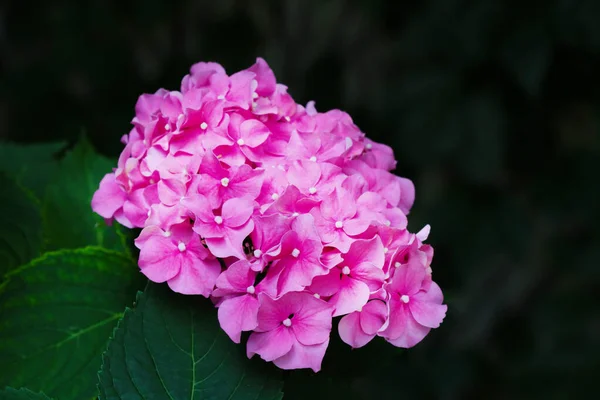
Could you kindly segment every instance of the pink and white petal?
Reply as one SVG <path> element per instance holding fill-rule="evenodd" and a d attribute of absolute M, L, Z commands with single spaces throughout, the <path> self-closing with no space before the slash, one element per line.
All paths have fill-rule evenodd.
<path fill-rule="evenodd" d="M 247 355 L 250 359 L 254 354 L 258 354 L 263 360 L 269 362 L 279 358 L 287 354 L 292 349 L 295 339 L 292 331 L 281 324 L 280 326 L 272 330 L 265 332 L 255 332 L 250 335 L 247 344 Z"/>
<path fill-rule="evenodd" d="M 297 342 L 294 343 L 290 351 L 285 355 L 273 361 L 275 365 L 284 370 L 310 368 L 316 373 L 316 372 L 320 371 L 323 359 L 329 343 L 329 340 L 328 340 L 320 344 L 309 346 L 303 345 Z"/>
<path fill-rule="evenodd" d="M 235 343 L 240 343 L 241 331 L 249 331 L 254 329 L 258 326 L 257 315 L 259 305 L 258 301 L 254 296 L 248 295 L 243 295 L 224 300 L 220 305 L 218 309 L 218 319 L 221 327 Z"/>
<path fill-rule="evenodd" d="M 161 283 L 173 278 L 180 272 L 181 261 L 179 259 L 179 251 L 170 239 L 154 236 L 146 241 L 140 252 L 138 263 L 143 274 L 149 279 L 154 282 Z"/>
<path fill-rule="evenodd" d="M 339 268 L 332 268 L 328 274 L 314 277 L 311 283 L 310 287 L 310 291 L 318 294 L 323 297 L 328 297 L 332 296 L 340 290 L 341 286 L 341 281 L 340 277 L 341 271 Z"/>
<path fill-rule="evenodd" d="M 354 348 L 358 348 L 362 347 L 372 340 L 375 336 L 375 334 L 367 334 L 362 330 L 359 322 L 360 316 L 360 312 L 354 312 L 345 316 L 339 321 L 338 328 L 338 332 L 342 341 Z"/>
<path fill-rule="evenodd" d="M 181 266 L 179 274 L 167 281 L 169 286 L 174 292 L 190 295 L 201 295 L 208 298 L 212 292 L 216 281 L 221 271 L 221 267 L 219 263 L 216 259 L 210 260 L 201 260 L 183 251 L 179 256 L 181 260 Z"/>
<path fill-rule="evenodd" d="M 417 293 L 421 288 L 422 283 L 426 276 L 426 271 L 420 263 L 411 260 L 406 264 L 402 265 L 395 270 L 393 278 L 388 290 L 394 291 L 403 295 L 412 295 Z"/>
<path fill-rule="evenodd" d="M 253 284 L 255 279 L 256 273 L 252 271 L 250 263 L 246 260 L 239 260 L 230 265 L 227 269 L 220 274 L 216 282 L 217 290 L 219 289 L 224 293 L 246 293 L 247 288 Z"/>
<path fill-rule="evenodd" d="M 222 209 L 222 214 L 223 222 L 229 227 L 237 228 L 245 224 L 250 218 L 254 211 L 254 202 L 246 198 L 232 198 L 224 202 Z"/>
<path fill-rule="evenodd" d="M 368 262 L 380 269 L 384 266 L 385 258 L 384 248 L 379 236 L 376 236 L 368 240 L 356 240 L 351 246 L 348 252 L 343 256 L 344 260 L 351 268 L 364 262 Z"/>
<path fill-rule="evenodd" d="M 370 290 L 366 284 L 360 281 L 347 277 L 343 277 L 340 289 L 331 299 L 330 302 L 334 305 L 335 309 L 333 317 L 347 314 L 361 309 L 366 304 L 369 299 Z"/>
<path fill-rule="evenodd" d="M 360 313 L 360 324 L 361 330 L 370 335 L 374 335 L 383 327 L 388 315 L 387 305 L 382 301 L 376 300 L 372 300 L 365 305 Z"/>
<path fill-rule="evenodd" d="M 99 188 L 94 194 L 91 204 L 94 211 L 105 218 L 112 218 L 117 210 L 122 207 L 127 197 L 127 194 L 116 181 L 114 172 L 105 175 L 103 179 L 101 180 Z"/>
<path fill-rule="evenodd" d="M 303 293 L 302 297 L 298 296 L 299 298 L 298 302 L 302 302 L 302 306 L 292 319 L 291 329 L 293 330 L 297 340 L 304 345 L 313 345 L 321 343 L 328 339 L 332 328 L 332 315 L 333 307 L 326 302 L 315 297 L 307 293 Z"/>
<path fill-rule="evenodd" d="M 252 147 L 256 147 L 260 145 L 266 141 L 270 133 L 270 132 L 266 125 L 257 120 L 251 119 L 243 122 L 240 126 L 240 138 L 244 141 L 244 145 Z"/>
<path fill-rule="evenodd" d="M 442 305 L 429 302 L 420 301 L 415 295 L 409 302 L 409 308 L 413 317 L 419 324 L 429 328 L 438 328 L 445 317 L 447 310 L 447 305 Z"/>
<path fill-rule="evenodd" d="M 378 290 L 382 287 L 385 278 L 385 274 L 382 269 L 377 267 L 369 262 L 363 262 L 357 265 L 356 265 L 351 268 L 351 276 L 355 279 L 359 280 L 365 283 L 369 288 L 372 293 Z"/>
<path fill-rule="evenodd" d="M 414 319 L 410 318 L 406 323 L 405 328 L 401 334 L 401 335 L 394 339 L 386 339 L 388 342 L 397 347 L 404 348 L 410 348 L 414 346 L 423 340 L 427 335 L 431 329 L 423 326 L 417 323 Z"/>

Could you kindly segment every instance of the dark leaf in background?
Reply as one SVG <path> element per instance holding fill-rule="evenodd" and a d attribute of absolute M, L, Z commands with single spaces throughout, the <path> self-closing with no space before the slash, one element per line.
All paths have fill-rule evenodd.
<path fill-rule="evenodd" d="M 39 205 L 32 195 L 27 193 L 12 180 L 0 173 L 0 279 L 7 272 L 39 256 L 42 243 L 42 224 Z"/>
<path fill-rule="evenodd" d="M 63 248 L 77 248 L 93 244 L 106 248 L 125 251 L 128 247 L 119 224 L 115 222 L 110 228 L 101 217 L 91 211 L 91 200 L 94 193 L 98 188 L 100 180 L 116 166 L 116 162 L 96 153 L 87 139 L 83 138 L 59 162 L 58 172 L 48 186 L 43 200 L 44 242 L 45 250 L 55 250 Z"/>
<path fill-rule="evenodd" d="M 111 251 L 89 247 L 84 249 L 59 251 L 47 254 L 9 273 L 0 288 L 0 385 L 25 386 L 33 390 L 40 390 L 59 399 L 88 399 L 96 395 L 97 373 L 108 339 L 122 314 L 125 305 L 133 303 L 136 291 L 143 285 L 143 277 L 136 266 L 129 258 Z"/>
<path fill-rule="evenodd" d="M 0 391 L 0 400 L 52 400 L 43 393 L 36 393 L 25 388 L 16 389 L 8 387 Z"/>
<path fill-rule="evenodd" d="M 14 178 L 19 184 L 28 189 L 39 199 L 43 197 L 47 185 L 50 180 L 54 178 L 58 168 L 57 160 L 60 152 L 66 147 L 66 142 L 57 142 L 55 143 L 33 144 L 0 143 L 0 171 Z"/>

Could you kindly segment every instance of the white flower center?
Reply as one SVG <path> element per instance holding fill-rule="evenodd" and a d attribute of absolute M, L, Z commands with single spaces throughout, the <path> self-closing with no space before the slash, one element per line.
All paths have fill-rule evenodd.
<path fill-rule="evenodd" d="M 385 225 L 389 227 L 391 225 L 391 221 L 390 220 L 386 220 L 384 223 Z"/>
<path fill-rule="evenodd" d="M 178 250 L 181 252 L 187 251 L 186 250 L 186 246 L 183 242 L 179 242 L 178 246 Z"/>
<path fill-rule="evenodd" d="M 221 180 L 221 184 L 223 187 L 227 187 L 229 184 L 230 180 L 227 178 L 222 178 Z"/>
<path fill-rule="evenodd" d="M 223 95 L 218 95 L 217 98 L 219 100 L 224 100 L 225 98 L 225 96 Z"/>
<path fill-rule="evenodd" d="M 246 292 L 249 294 L 254 294 L 255 292 L 255 287 L 251 285 L 247 287 Z"/>
<path fill-rule="evenodd" d="M 387 254 L 389 251 L 390 250 L 386 247 L 385 246 L 383 250 L 384 252 L 385 253 Z"/>
<path fill-rule="evenodd" d="M 167 131 L 171 129 L 171 127 L 169 123 L 168 123 L 166 124 L 165 124 L 164 128 L 166 129 L 164 130 L 168 130 Z"/>
<path fill-rule="evenodd" d="M 287 327 L 290 327 L 292 324 L 292 322 L 290 318 L 286 318 L 286 319 L 282 321 L 282 324 Z"/>
<path fill-rule="evenodd" d="M 350 273 L 350 268 L 348 266 L 344 266 L 342 269 L 342 274 L 347 275 L 351 274 Z"/>
<path fill-rule="evenodd" d="M 405 295 L 402 295 L 400 298 L 401 301 L 406 304 L 406 302 L 407 304 L 410 300 L 409 296 Z"/>
<path fill-rule="evenodd" d="M 295 247 L 291 253 L 292 256 L 296 258 L 300 255 L 300 250 L 296 248 Z"/>
<path fill-rule="evenodd" d="M 276 193 L 273 193 L 271 196 L 272 200 L 274 200 L 274 201 L 278 199 L 279 197 L 280 196 Z"/>
<path fill-rule="evenodd" d="M 314 296 L 315 298 L 319 299 L 322 297 L 317 293 L 315 293 Z"/>
<path fill-rule="evenodd" d="M 312 186 L 314 187 L 310 187 L 308 191 L 309 191 L 310 194 L 315 194 L 317 190 L 316 187 Z"/>
<path fill-rule="evenodd" d="M 339 229 L 343 227 L 343 221 L 339 220 L 335 222 L 335 227 Z"/>
<path fill-rule="evenodd" d="M 253 253 L 256 258 L 258 258 L 262 256 L 262 251 L 259 249 L 255 249 Z"/>
<path fill-rule="evenodd" d="M 241 138 L 237 140 L 237 144 L 240 146 L 243 146 L 245 143 L 243 139 Z"/>
<path fill-rule="evenodd" d="M 300 215 L 299 214 L 298 212 L 294 212 L 292 215 L 292 217 L 296 217 Z"/>
<path fill-rule="evenodd" d="M 200 125 L 200 127 L 202 130 L 206 130 L 208 126 L 206 122 L 202 122 Z"/>
<path fill-rule="evenodd" d="M 169 237 L 173 234 L 169 231 L 165 231 L 164 233 L 163 231 L 163 236 L 168 238 Z"/>
<path fill-rule="evenodd" d="M 216 224 L 220 225 L 221 224 L 223 223 L 223 218 L 220 216 L 215 216 L 214 220 Z"/>
<path fill-rule="evenodd" d="M 313 162 L 316 162 L 317 160 L 316 156 L 311 156 L 309 160 Z"/>
<path fill-rule="evenodd" d="M 368 149 L 372 149 L 372 144 L 370 143 L 368 143 L 364 146 Z"/>
<path fill-rule="evenodd" d="M 401 266 L 401 263 L 397 261 L 396 261 L 394 265 L 396 268 L 397 268 Z"/>

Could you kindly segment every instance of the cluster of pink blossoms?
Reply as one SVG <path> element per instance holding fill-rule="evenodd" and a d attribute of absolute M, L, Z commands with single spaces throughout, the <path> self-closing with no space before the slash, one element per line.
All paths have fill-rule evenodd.
<path fill-rule="evenodd" d="M 391 174 L 396 164 L 391 148 L 367 139 L 346 113 L 335 110 L 320 114 L 310 102 L 306 107 L 296 104 L 283 85 L 277 84 L 272 71 L 260 57 L 252 67 L 229 76 L 217 63 L 196 63 L 182 82 L 181 91 L 159 91 L 139 97 L 132 129 L 122 140 L 125 146 L 114 172 L 106 174 L 92 200 L 92 208 L 105 219 L 114 219 L 126 227 L 144 228 L 134 244 L 140 249 L 139 264 L 142 273 L 155 282 L 166 282 L 174 292 L 210 297 L 218 308 L 220 327 L 238 344 L 243 331 L 251 331 L 246 347 L 249 358 L 256 354 L 283 369 L 308 368 L 319 371 L 330 337 L 333 317 L 342 316 L 338 328 L 342 340 L 356 349 L 379 335 L 395 346 L 407 348 L 419 343 L 431 329 L 439 326 L 446 313 L 441 290 L 431 277 L 432 247 L 423 243 L 429 232 L 428 226 L 415 235 L 407 231 L 407 215 L 414 200 L 414 187 L 411 181 Z"/>

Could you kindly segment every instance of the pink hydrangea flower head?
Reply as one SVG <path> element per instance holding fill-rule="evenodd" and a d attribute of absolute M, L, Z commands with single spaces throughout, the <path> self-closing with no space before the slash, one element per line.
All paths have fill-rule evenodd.
<path fill-rule="evenodd" d="M 249 68 L 229 74 L 221 65 L 213 62 L 194 63 L 178 90 L 161 89 L 138 98 L 130 132 L 121 138 L 124 148 L 113 171 L 107 171 L 91 201 L 92 209 L 110 223 L 112 219 L 129 228 L 142 228 L 135 244 L 140 250 L 138 262 L 141 272 L 153 282 L 165 282 L 175 292 L 209 297 L 217 308 L 218 323 L 233 342 L 240 343 L 243 332 L 250 332 L 247 348 L 249 358 L 256 354 L 284 369 L 309 368 L 318 371 L 328 345 L 333 317 L 341 317 L 338 329 L 341 339 L 354 348 L 364 346 L 378 334 L 397 347 L 412 347 L 443 320 L 446 310 L 440 288 L 432 280 L 433 247 L 424 243 L 429 234 L 429 225 L 417 233 L 408 231 L 408 215 L 415 199 L 415 188 L 410 180 L 390 173 L 397 167 L 392 148 L 368 139 L 348 114 L 340 110 L 318 111 L 313 103 L 298 105 L 261 57 Z"/>

